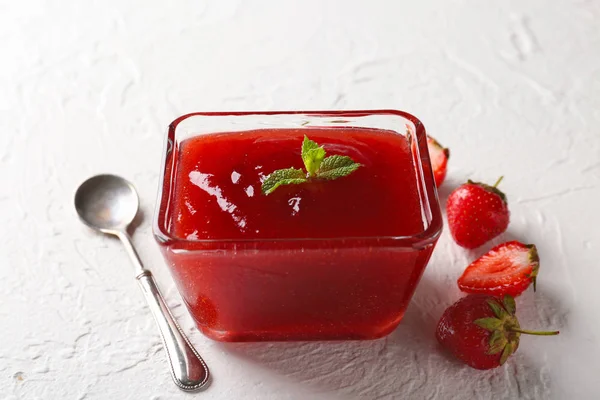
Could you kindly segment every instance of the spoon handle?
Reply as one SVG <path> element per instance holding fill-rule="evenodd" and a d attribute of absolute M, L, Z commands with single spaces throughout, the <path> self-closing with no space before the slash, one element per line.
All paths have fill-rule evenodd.
<path fill-rule="evenodd" d="M 185 391 L 194 391 L 200 389 L 207 384 L 209 377 L 209 371 L 207 366 L 191 344 L 181 328 L 174 319 L 161 294 L 150 271 L 144 270 L 145 271 L 136 277 L 148 303 L 151 311 L 159 328 L 170 365 L 173 379 L 178 387 Z"/>
<path fill-rule="evenodd" d="M 150 271 L 144 268 L 129 236 L 126 231 L 118 231 L 117 235 L 121 240 L 135 268 L 136 277 L 148 303 L 150 309 L 159 328 L 170 366 L 173 379 L 177 386 L 184 391 L 194 391 L 202 388 L 208 383 L 209 371 L 205 362 L 198 354 L 172 315 L 163 298 Z"/>

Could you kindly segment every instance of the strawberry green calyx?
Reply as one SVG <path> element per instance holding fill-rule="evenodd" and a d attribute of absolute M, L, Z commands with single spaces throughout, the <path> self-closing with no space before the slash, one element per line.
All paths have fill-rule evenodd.
<path fill-rule="evenodd" d="M 532 263 L 533 269 L 531 273 L 526 276 L 532 280 L 534 292 L 536 291 L 537 276 L 539 272 L 540 265 L 539 261 L 539 257 L 536 246 L 532 244 L 526 245 L 529 249 L 529 253 L 528 254 L 531 265 Z"/>
<path fill-rule="evenodd" d="M 521 329 L 518 320 L 515 315 L 516 309 L 516 305 L 513 296 L 505 295 L 501 302 L 494 300 L 487 301 L 495 316 L 477 319 L 473 322 L 480 327 L 491 332 L 488 354 L 497 354 L 501 353 L 500 360 L 500 365 L 504 364 L 508 358 L 517 350 L 521 334 L 543 335 L 543 336 L 560 334 L 558 331 L 552 331 L 540 332 Z"/>
<path fill-rule="evenodd" d="M 487 191 L 498 195 L 506 205 L 507 203 L 507 198 L 505 194 L 500 190 L 496 187 L 500 184 L 504 177 L 502 176 L 498 178 L 498 179 L 494 185 L 490 185 L 483 183 L 479 182 L 475 182 L 471 180 L 466 181 L 469 184 L 476 185 L 481 187 Z"/>
<path fill-rule="evenodd" d="M 493 186 L 495 188 L 497 188 L 499 184 L 500 184 L 504 177 L 505 176 L 500 176 L 497 180 Z"/>

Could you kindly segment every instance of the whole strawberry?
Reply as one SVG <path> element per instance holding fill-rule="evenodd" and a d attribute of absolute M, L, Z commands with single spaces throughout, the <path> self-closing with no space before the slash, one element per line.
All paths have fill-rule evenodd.
<path fill-rule="evenodd" d="M 524 244 L 517 241 L 511 241 L 499 245 L 493 248 L 487 253 L 469 265 L 458 280 L 458 286 L 463 292 L 472 293 L 483 293 L 497 296 L 508 295 L 515 297 L 519 295 L 533 283 L 534 292 L 536 288 L 536 280 L 539 270 L 539 257 L 535 244 Z"/>
<path fill-rule="evenodd" d="M 428 151 L 430 156 L 435 182 L 438 188 L 443 182 L 445 178 L 447 170 L 447 163 L 450 156 L 450 152 L 448 148 L 445 148 L 436 140 L 433 137 L 427 136 Z"/>
<path fill-rule="evenodd" d="M 447 203 L 447 215 L 450 231 L 456 243 L 463 247 L 471 249 L 482 245 L 505 231 L 509 223 L 509 212 L 505 195 L 496 186 L 502 181 L 502 176 L 494 186 L 470 181 L 460 186 L 450 194 Z"/>
<path fill-rule="evenodd" d="M 517 351 L 521 334 L 544 335 L 557 335 L 559 331 L 549 332 L 538 332 L 521 329 L 515 314 L 516 308 L 514 298 L 507 295 L 502 300 L 497 297 L 483 294 L 475 294 L 462 298 L 445 311 L 437 326 L 436 335 L 438 341 L 456 357 L 471 367 L 484 370 L 494 368 L 504 364 L 509 357 Z"/>

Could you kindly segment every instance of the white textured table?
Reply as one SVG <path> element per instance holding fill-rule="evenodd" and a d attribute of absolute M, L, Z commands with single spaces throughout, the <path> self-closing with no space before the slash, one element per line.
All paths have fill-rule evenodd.
<path fill-rule="evenodd" d="M 0 1 L 0 313 L 0 399 L 472 399 L 600 399 L 600 211 L 600 3 L 593 1 L 515 1 L 245 1 L 109 1 L 6 1 Z M 440 194 L 444 200 L 452 187 L 469 178 L 491 182 L 502 174 L 512 213 L 510 230 L 500 239 L 517 238 L 537 244 L 543 261 L 536 295 L 530 290 L 517 301 L 522 324 L 532 328 L 560 328 L 561 335 L 554 338 L 523 337 L 519 351 L 503 368 L 483 373 L 458 364 L 439 351 L 433 329 L 444 308 L 460 296 L 454 280 L 477 253 L 459 250 L 445 231 L 402 325 L 386 339 L 369 342 L 325 343 L 220 344 L 206 339 L 195 330 L 150 235 L 163 138 L 168 123 L 183 113 L 202 110 L 349 109 L 357 108 L 399 108 L 413 113 L 423 121 L 430 133 L 452 149 L 449 177 Z M 171 307 L 210 366 L 215 380 L 209 390 L 195 395 L 180 393 L 171 382 L 157 330 L 133 278 L 128 260 L 119 243 L 83 229 L 71 206 L 74 189 L 85 177 L 102 172 L 120 173 L 138 185 L 145 220 L 133 237 L 146 264 L 154 271 Z"/>

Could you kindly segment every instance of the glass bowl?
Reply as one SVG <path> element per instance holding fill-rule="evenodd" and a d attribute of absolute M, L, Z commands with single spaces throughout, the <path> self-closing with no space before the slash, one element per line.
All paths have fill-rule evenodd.
<path fill-rule="evenodd" d="M 166 141 L 153 232 L 185 303 L 201 332 L 213 339 L 221 341 L 321 340 L 374 339 L 387 335 L 395 329 L 402 318 L 431 255 L 442 228 L 442 219 L 428 152 L 425 129 L 417 118 L 407 113 L 394 110 L 372 110 L 366 111 L 214 112 L 202 112 L 185 115 L 171 122 Z M 410 236 L 378 236 L 329 238 L 216 240 L 188 239 L 175 237 L 170 231 L 172 199 L 176 188 L 177 151 L 182 141 L 196 136 L 227 132 L 241 132 L 264 128 L 309 128 L 313 127 L 358 127 L 384 129 L 404 136 L 408 142 L 412 158 L 423 222 L 423 231 Z"/>

